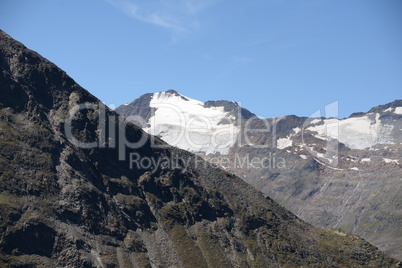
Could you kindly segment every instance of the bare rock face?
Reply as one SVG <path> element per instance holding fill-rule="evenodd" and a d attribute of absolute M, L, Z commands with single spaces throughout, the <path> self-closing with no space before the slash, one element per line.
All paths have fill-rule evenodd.
<path fill-rule="evenodd" d="M 402 168 L 402 101 L 399 100 L 372 108 L 366 113 L 355 113 L 345 119 L 323 118 L 316 114 L 310 118 L 291 115 L 278 118 L 261 119 L 234 102 L 226 101 L 210 101 L 203 103 L 183 96 L 176 92 L 167 91 L 159 93 L 143 95 L 129 104 L 118 107 L 116 111 L 125 116 L 142 116 L 144 111 L 149 111 L 150 116 L 144 118 L 145 123 L 143 129 L 157 135 L 167 142 L 198 154 L 207 160 L 238 176 L 248 183 L 266 194 L 304 220 L 316 226 L 324 228 L 337 228 L 361 236 L 387 253 L 402 260 L 402 197 Z M 223 129 L 233 134 L 235 141 L 228 140 L 227 147 L 212 151 L 209 146 L 190 146 L 188 142 L 177 141 L 178 134 L 182 129 L 187 135 L 182 140 L 189 138 L 196 143 L 211 142 L 222 126 L 229 126 Z M 167 112 L 158 112 L 158 108 L 166 104 L 178 106 L 174 110 L 182 111 L 184 122 L 179 125 L 180 118 L 170 122 Z M 197 136 L 191 130 L 198 117 L 203 123 L 207 117 L 209 125 L 200 123 L 195 129 L 204 134 Z M 220 122 L 214 119 L 221 115 Z M 161 100 L 160 95 L 166 96 Z"/>
<path fill-rule="evenodd" d="M 324 230 L 309 225 L 281 206 L 234 175 L 213 167 L 203 160 L 191 153 L 169 146 L 159 139 L 147 135 L 137 126 L 127 123 L 114 112 L 107 109 L 103 110 L 97 99 L 78 85 L 56 66 L 0 31 L 0 246 L 0 266 L 5 267 L 286 267 L 304 266 L 315 267 L 400 267 L 399 263 L 359 237 L 339 231 Z M 164 165 L 129 165 L 132 154 L 148 161 L 164 159 Z M 124 133 L 103 139 L 102 133 Z M 142 146 L 134 148 L 125 145 L 141 142 Z M 107 123 L 105 129 L 99 128 L 103 118 Z"/>

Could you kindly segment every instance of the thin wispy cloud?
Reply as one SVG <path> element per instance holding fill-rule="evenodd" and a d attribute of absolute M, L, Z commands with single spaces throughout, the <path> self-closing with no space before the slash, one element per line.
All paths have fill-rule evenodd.
<path fill-rule="evenodd" d="M 182 21 L 177 16 L 171 15 L 165 12 L 157 11 L 146 11 L 138 5 L 134 3 L 126 3 L 125 8 L 127 13 L 134 18 L 143 22 L 149 23 L 181 32 L 185 32 L 188 31 L 184 26 Z"/>
<path fill-rule="evenodd" d="M 150 0 L 145 2 L 136 0 L 107 0 L 107 2 L 120 9 L 130 16 L 137 20 L 167 29 L 177 33 L 186 33 L 191 32 L 199 28 L 201 24 L 198 17 L 201 12 L 218 1 L 216 0 Z"/>

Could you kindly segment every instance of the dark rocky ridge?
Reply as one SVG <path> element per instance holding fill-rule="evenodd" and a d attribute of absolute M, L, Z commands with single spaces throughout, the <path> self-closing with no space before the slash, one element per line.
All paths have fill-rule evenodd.
<path fill-rule="evenodd" d="M 146 121 L 147 123 L 154 114 L 155 112 L 155 108 L 150 108 L 150 103 L 152 99 L 153 93 L 148 93 L 150 94 L 146 94 L 141 98 L 139 98 L 125 105 L 119 106 L 116 110 L 118 113 L 126 118 L 129 118 L 133 116 L 138 116 L 144 120 L 146 122 L 140 122 L 137 120 L 133 120 L 135 124 L 143 127 L 147 127 Z"/>
<path fill-rule="evenodd" d="M 359 112 L 353 113 L 349 116 L 349 118 L 356 117 L 364 116 L 364 115 L 372 113 L 376 113 L 380 114 L 380 119 L 382 119 L 386 117 L 389 118 L 400 120 L 402 117 L 402 115 L 393 113 L 392 111 L 387 111 L 387 109 L 390 109 L 398 107 L 402 107 L 402 100 L 396 100 L 387 104 L 379 105 L 370 109 L 367 113 L 363 112 Z"/>
<path fill-rule="evenodd" d="M 381 113 L 385 110 L 389 108 L 391 108 L 402 107 L 402 100 L 394 100 L 396 101 L 382 105 L 381 105 L 374 107 L 367 112 L 370 113 L 374 113 L 376 112 Z"/>
<path fill-rule="evenodd" d="M 224 107 L 224 111 L 227 112 L 232 115 L 237 116 L 235 117 L 240 116 L 245 119 L 249 119 L 253 117 L 256 117 L 256 115 L 252 113 L 248 110 L 242 107 L 241 108 L 237 102 L 222 100 L 218 100 L 220 101 L 208 101 L 204 103 L 204 107 L 206 108 L 213 107 Z"/>
<path fill-rule="evenodd" d="M 98 110 L 81 110 L 72 117 L 72 133 L 82 142 L 99 141 L 104 148 L 79 149 L 64 135 L 67 112 L 78 103 L 99 103 L 97 99 L 78 85 L 56 66 L 0 31 L 0 263 L 2 267 L 231 267 L 292 267 L 304 265 L 311 267 L 400 267 L 399 263 L 360 238 L 342 232 L 322 230 L 307 224 L 235 176 L 218 169 L 212 168 L 192 154 L 172 147 L 158 148 L 151 146 L 151 138 L 134 125 L 110 125 L 107 130 L 125 131 L 128 140 L 134 142 L 145 136 L 145 145 L 136 149 L 127 149 L 127 153 L 134 152 L 144 157 L 167 158 L 175 156 L 189 164 L 180 163 L 175 167 L 160 167 L 153 173 L 148 169 L 130 169 L 127 161 L 118 161 L 118 150 L 112 147 L 113 140 L 100 141 L 97 131 L 99 116 Z M 106 118 L 116 118 L 116 123 L 123 121 L 112 111 L 106 109 Z M 154 137 L 156 144 L 163 145 L 162 141 Z"/>

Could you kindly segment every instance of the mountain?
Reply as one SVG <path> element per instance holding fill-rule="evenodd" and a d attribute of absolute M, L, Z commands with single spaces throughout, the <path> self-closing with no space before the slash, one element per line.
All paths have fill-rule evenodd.
<path fill-rule="evenodd" d="M 146 94 L 126 105 L 122 105 L 115 110 L 128 120 L 140 126 L 148 133 L 159 136 L 165 141 L 170 144 L 189 151 L 208 154 L 213 153 L 227 154 L 230 147 L 235 145 L 240 128 L 236 121 L 237 113 L 240 112 L 242 117 L 249 118 L 256 116 L 234 102 L 222 101 L 211 101 L 204 103 L 181 95 L 172 89 L 167 91 L 154 94 Z M 208 143 L 213 137 L 215 132 L 221 135 L 215 135 L 216 144 Z M 186 132 L 182 131 L 186 128 Z"/>
<path fill-rule="evenodd" d="M 75 83 L 68 75 L 53 64 L 0 31 L 0 215 L 0 266 L 5 267 L 287 267 L 301 266 L 318 267 L 324 266 L 341 267 L 401 267 L 400 263 L 381 252 L 361 238 L 336 230 L 325 230 L 309 225 L 281 206 L 237 177 L 211 165 L 193 154 L 168 145 L 156 137 L 149 136 L 138 127 L 125 121 L 114 112 L 103 106 L 99 100 Z"/>
<path fill-rule="evenodd" d="M 170 91 L 144 95 L 126 105 L 119 106 L 116 111 L 128 119 L 132 119 L 146 131 L 157 136 L 171 144 L 196 153 L 205 159 L 236 175 L 266 194 L 304 220 L 316 226 L 324 228 L 340 228 L 345 231 L 361 236 L 387 253 L 402 260 L 402 171 L 401 167 L 402 131 L 402 100 L 397 100 L 389 104 L 377 106 L 366 113 L 356 113 L 347 118 L 339 119 L 322 117 L 320 111 L 307 118 L 291 115 L 278 118 L 260 119 L 251 112 L 230 101 L 200 102 L 181 95 L 174 91 Z M 336 116 L 337 108 L 336 103 L 326 106 L 327 116 Z M 147 116 L 140 120 L 142 111 L 147 111 Z"/>

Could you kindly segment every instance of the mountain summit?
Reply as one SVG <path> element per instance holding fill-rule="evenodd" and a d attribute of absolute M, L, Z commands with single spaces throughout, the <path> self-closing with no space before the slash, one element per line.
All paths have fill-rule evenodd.
<path fill-rule="evenodd" d="M 139 128 L 125 121 L 107 108 L 53 64 L 0 31 L 0 265 L 4 267 L 286 267 L 302 266 L 319 267 L 400 267 L 399 263 L 358 237 L 334 230 L 323 230 L 307 224 L 269 198 L 248 185 L 236 176 L 211 166 L 191 153 L 169 146 L 157 138 L 149 136 Z M 160 98 L 168 98 L 165 93 Z"/>
<path fill-rule="evenodd" d="M 128 120 L 141 126 L 148 133 L 160 137 L 165 141 L 170 144 L 189 151 L 197 153 L 211 154 L 214 153 L 227 154 L 229 150 L 237 141 L 240 128 L 240 122 L 241 118 L 249 119 L 256 116 L 242 107 L 238 103 L 231 101 L 208 101 L 204 103 L 184 96 L 173 90 L 169 90 L 152 94 L 146 94 L 128 104 L 119 107 L 115 110 Z"/>

